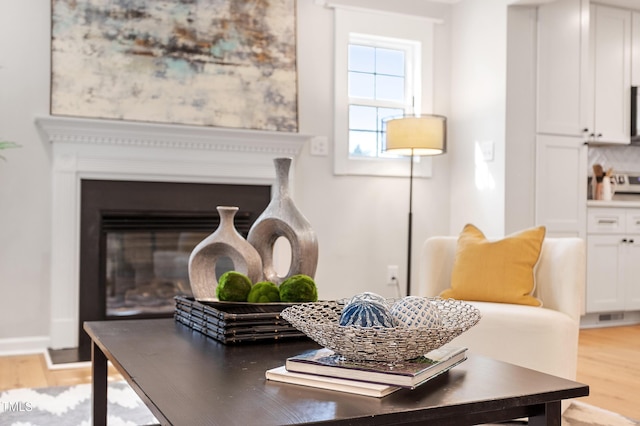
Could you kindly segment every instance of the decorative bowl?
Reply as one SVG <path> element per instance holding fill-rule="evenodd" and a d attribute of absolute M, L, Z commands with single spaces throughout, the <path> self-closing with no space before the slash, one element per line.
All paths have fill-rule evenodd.
<path fill-rule="evenodd" d="M 303 303 L 285 308 L 280 316 L 319 344 L 330 349 L 348 359 L 390 362 L 398 362 L 415 358 L 444 345 L 476 324 L 481 318 L 480 311 L 475 307 L 465 302 L 453 299 L 427 298 L 438 310 L 442 325 L 438 327 L 421 326 L 417 327 L 381 327 L 343 326 L 339 325 L 341 313 L 348 300 Z M 389 299 L 389 305 L 393 305 L 396 300 Z"/>

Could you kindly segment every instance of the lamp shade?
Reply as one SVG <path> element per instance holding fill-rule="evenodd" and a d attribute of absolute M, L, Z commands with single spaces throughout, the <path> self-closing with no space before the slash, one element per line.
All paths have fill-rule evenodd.
<path fill-rule="evenodd" d="M 437 115 L 424 115 L 420 116 L 410 116 L 393 119 L 386 121 L 386 146 L 385 151 L 392 152 L 401 155 L 414 155 L 419 156 L 438 155 L 446 152 L 446 117 Z"/>

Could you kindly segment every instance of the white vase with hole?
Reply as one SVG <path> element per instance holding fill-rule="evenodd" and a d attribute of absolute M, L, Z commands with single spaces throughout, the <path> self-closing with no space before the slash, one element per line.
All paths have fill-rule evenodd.
<path fill-rule="evenodd" d="M 247 275 L 253 284 L 262 279 L 262 263 L 260 255 L 256 250 L 235 228 L 234 218 L 239 207 L 223 206 L 217 206 L 220 218 L 220 224 L 216 230 L 197 245 L 191 253 L 189 260 L 189 278 L 192 292 L 196 300 L 207 301 L 216 300 L 216 289 L 218 282 L 216 274 L 216 265 L 221 258 L 229 258 L 233 264 L 233 270 Z"/>
<path fill-rule="evenodd" d="M 289 172 L 292 160 L 291 158 L 275 158 L 274 162 L 276 170 L 276 183 L 272 199 L 267 207 L 250 228 L 247 239 L 256 249 L 261 256 L 264 278 L 279 285 L 288 277 L 299 274 L 304 274 L 314 278 L 318 259 L 318 244 L 316 235 L 309 222 L 296 206 L 290 196 L 289 189 Z M 284 237 L 289 242 L 291 249 L 291 260 L 288 272 L 281 276 L 274 265 L 274 246 L 280 237 Z"/>

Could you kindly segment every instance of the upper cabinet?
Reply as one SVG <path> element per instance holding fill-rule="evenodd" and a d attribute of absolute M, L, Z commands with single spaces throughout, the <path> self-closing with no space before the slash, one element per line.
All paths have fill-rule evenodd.
<path fill-rule="evenodd" d="M 632 39 L 632 11 L 598 5 L 591 5 L 590 71 L 589 80 L 592 84 L 592 88 L 589 92 L 589 110 L 591 114 L 588 126 L 589 130 L 589 142 L 626 144 L 630 143 L 630 114 Z"/>
<path fill-rule="evenodd" d="M 632 38 L 631 47 L 632 51 L 631 76 L 631 86 L 640 86 L 640 12 L 632 12 Z"/>
<path fill-rule="evenodd" d="M 538 11 L 538 69 L 537 134 L 581 137 L 584 142 L 607 144 L 630 144 L 630 100 L 632 84 L 640 86 L 640 13 L 618 8 L 596 4 L 590 5 L 588 0 L 559 0 L 539 6 Z"/>
<path fill-rule="evenodd" d="M 588 124 L 590 115 L 587 110 L 587 87 L 589 44 L 589 0 L 560 0 L 542 5 L 538 9 L 538 64 L 537 133 L 542 134 L 573 136 L 587 137 L 589 131 Z"/>

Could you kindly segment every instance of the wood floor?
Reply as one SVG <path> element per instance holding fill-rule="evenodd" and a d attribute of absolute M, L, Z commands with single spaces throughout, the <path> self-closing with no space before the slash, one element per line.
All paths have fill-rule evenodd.
<path fill-rule="evenodd" d="M 78 368 L 58 369 L 48 369 L 44 355 L 40 354 L 34 354 L 30 355 L 8 356 L 0 357 L 0 391 L 17 388 L 32 387 L 66 386 L 87 383 L 91 383 L 91 370 L 90 365 Z M 118 373 L 116 369 L 110 365 L 109 368 L 109 380 L 122 380 L 122 376 Z"/>
<path fill-rule="evenodd" d="M 621 414 L 636 419 L 640 419 L 640 325 L 630 326 L 580 330 L 579 353 L 577 381 L 590 385 L 590 395 L 580 400 Z M 0 357 L 0 391 L 13 388 L 70 385 L 91 382 L 90 367 L 49 370 L 43 355 L 25 355 Z M 121 377 L 114 368 L 110 367 L 110 380 L 121 380 Z"/>
<path fill-rule="evenodd" d="M 640 325 L 631 326 L 591 329 L 584 329 L 580 331 L 577 381 L 590 385 L 590 396 L 580 399 L 590 404 L 613 411 L 640 421 Z"/>

